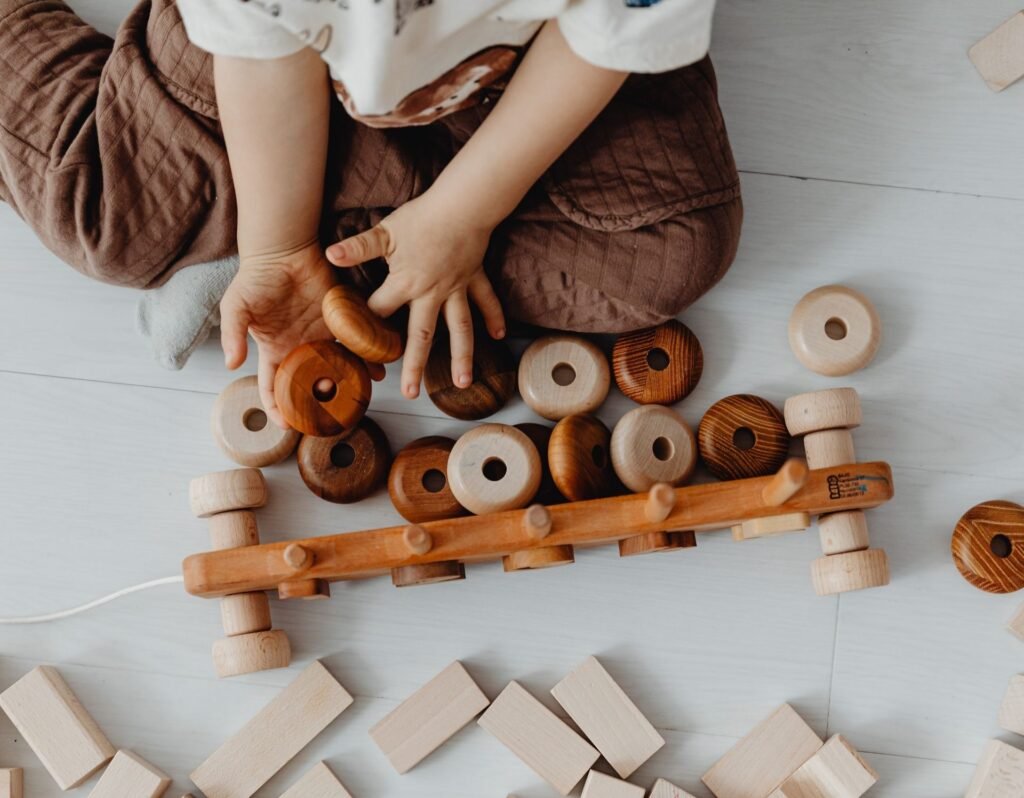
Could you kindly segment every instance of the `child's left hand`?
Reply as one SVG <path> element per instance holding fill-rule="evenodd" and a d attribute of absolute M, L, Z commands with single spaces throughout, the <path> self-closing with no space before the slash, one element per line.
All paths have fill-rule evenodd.
<path fill-rule="evenodd" d="M 468 301 L 470 296 L 480 311 L 485 325 L 492 338 L 502 338 L 506 332 L 502 307 L 482 267 L 491 232 L 491 227 L 475 223 L 465 209 L 446 202 L 428 191 L 395 211 L 374 228 L 330 246 L 326 251 L 327 259 L 336 266 L 351 267 L 382 256 L 387 260 L 390 273 L 384 283 L 368 300 L 369 308 L 382 317 L 388 317 L 406 303 L 410 306 L 408 336 L 402 370 L 402 390 L 407 399 L 417 396 L 436 327 L 438 314 L 443 310 L 450 333 L 453 383 L 460 388 L 472 383 L 473 324 Z"/>

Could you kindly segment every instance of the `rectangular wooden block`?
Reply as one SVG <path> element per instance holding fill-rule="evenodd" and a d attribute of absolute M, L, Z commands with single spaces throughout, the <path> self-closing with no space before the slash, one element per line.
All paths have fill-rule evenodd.
<path fill-rule="evenodd" d="M 645 791 L 640 787 L 593 770 L 591 770 L 587 778 L 580 798 L 644 798 Z"/>
<path fill-rule="evenodd" d="M 297 782 L 280 797 L 282 798 L 353 798 L 324 762 L 320 762 L 309 771 Z"/>
<path fill-rule="evenodd" d="M 1024 603 L 1015 612 L 1015 613 L 1009 621 L 1007 625 L 1008 631 L 1020 640 L 1024 641 Z"/>
<path fill-rule="evenodd" d="M 702 780 L 717 798 L 765 798 L 822 747 L 823 742 L 790 705 L 783 704 L 734 746 L 703 775 Z"/>
<path fill-rule="evenodd" d="M 740 541 L 765 537 L 770 537 L 807 530 L 811 523 L 811 519 L 808 513 L 794 513 L 750 519 L 732 527 L 732 536 L 734 540 Z"/>
<path fill-rule="evenodd" d="M 0 768 L 0 798 L 23 798 L 23 771 L 19 768 Z"/>
<path fill-rule="evenodd" d="M 471 721 L 488 706 L 489 701 L 459 661 L 455 661 L 369 730 L 370 735 L 398 773 L 405 773 L 425 758 Z"/>
<path fill-rule="evenodd" d="M 171 779 L 164 773 L 130 751 L 119 750 L 89 795 L 89 798 L 160 798 L 171 784 Z"/>
<path fill-rule="evenodd" d="M 769 798 L 859 798 L 877 782 L 879 776 L 842 735 L 834 735 L 811 757 L 788 778 Z"/>
<path fill-rule="evenodd" d="M 320 662 L 314 661 L 286 688 L 191 774 L 191 779 L 207 798 L 249 798 L 264 784 L 352 703 L 352 697 L 333 677 Z"/>
<path fill-rule="evenodd" d="M 1014 675 L 1010 680 L 999 711 L 998 722 L 1002 728 L 1015 733 L 1024 735 L 1024 675 Z"/>
<path fill-rule="evenodd" d="M 648 798 L 694 798 L 691 794 L 664 779 L 658 779 L 653 786 Z"/>
<path fill-rule="evenodd" d="M 1014 15 L 969 49 L 969 58 L 992 91 L 1001 91 L 1024 76 L 1024 10 Z"/>
<path fill-rule="evenodd" d="M 0 694 L 0 707 L 7 715 L 62 790 L 67 790 L 79 785 L 114 756 L 115 749 L 73 693 L 55 668 L 48 666 L 38 666 Z"/>
<path fill-rule="evenodd" d="M 994 739 L 989 741 L 977 765 L 974 775 L 964 798 L 1007 798 L 1024 795 L 1024 751 Z"/>
<path fill-rule="evenodd" d="M 663 746 L 666 742 L 608 673 L 596 658 L 591 656 L 568 675 L 551 690 L 552 695 L 621 777 L 626 778 Z"/>
<path fill-rule="evenodd" d="M 586 774 L 600 755 L 597 751 L 514 680 L 508 685 L 479 719 L 478 724 L 493 735 L 557 790 L 561 795 L 567 795 Z"/>

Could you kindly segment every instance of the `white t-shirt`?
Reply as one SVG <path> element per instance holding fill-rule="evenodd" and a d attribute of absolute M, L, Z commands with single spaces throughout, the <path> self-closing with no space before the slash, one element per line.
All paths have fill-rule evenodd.
<path fill-rule="evenodd" d="M 366 124 L 382 127 L 424 124 L 476 102 L 483 88 L 501 89 L 529 42 L 546 20 L 556 19 L 569 45 L 580 57 L 597 66 L 631 72 L 661 72 L 687 65 L 702 58 L 708 49 L 714 0 L 177 0 L 189 37 L 198 47 L 218 55 L 258 58 L 281 58 L 309 45 L 319 52 L 328 65 L 335 90 L 351 115 Z"/>

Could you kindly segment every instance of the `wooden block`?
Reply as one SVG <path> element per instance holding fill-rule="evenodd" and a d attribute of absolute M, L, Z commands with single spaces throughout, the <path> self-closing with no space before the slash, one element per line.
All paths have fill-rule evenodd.
<path fill-rule="evenodd" d="M 298 448 L 297 460 L 299 473 L 307 487 L 316 495 L 330 502 L 346 504 L 361 501 L 385 484 L 391 464 L 391 448 L 385 433 L 371 418 L 363 417 L 353 428 L 337 435 L 323 437 L 303 436 Z"/>
<path fill-rule="evenodd" d="M 465 515 L 466 511 L 452 494 L 447 474 L 448 458 L 455 443 L 453 439 L 440 436 L 430 436 L 414 440 L 401 450 L 394 459 L 388 477 L 388 491 L 395 509 L 408 521 L 419 524 L 430 521 L 447 519 Z"/>
<path fill-rule="evenodd" d="M 712 405 L 701 420 L 697 434 L 701 458 L 713 475 L 723 480 L 739 479 L 773 474 L 779 470 L 788 457 L 790 436 L 782 415 L 775 406 L 763 398 L 748 394 L 728 396 Z"/>
<path fill-rule="evenodd" d="M 703 353 L 699 340 L 683 323 L 673 319 L 655 327 L 619 335 L 614 345 L 612 357 L 615 380 L 623 394 L 641 404 L 671 405 L 682 400 L 696 387 L 702 375 L 703 367 Z"/>
<path fill-rule="evenodd" d="M 474 428 L 460 437 L 453 448 L 448 461 L 448 477 L 452 492 L 461 505 L 477 515 L 525 507 L 532 501 L 540 485 L 541 465 L 537 449 L 524 433 L 513 427 L 501 424 L 484 424 Z"/>
<path fill-rule="evenodd" d="M 0 768 L 0 798 L 23 798 L 23 772 L 21 768 Z"/>
<path fill-rule="evenodd" d="M 226 635 L 231 636 L 271 630 L 272 624 L 268 597 L 266 593 L 261 591 L 248 593 L 236 594 L 224 597 L 220 602 L 222 625 Z"/>
<path fill-rule="evenodd" d="M 765 798 L 798 768 L 820 749 L 824 743 L 791 707 L 785 703 L 763 721 L 734 746 L 705 773 L 702 780 L 717 798 Z"/>
<path fill-rule="evenodd" d="M 548 452 L 548 459 L 552 477 L 560 493 L 571 501 L 580 501 L 609 496 L 615 488 L 615 477 L 609 454 L 611 434 L 605 425 L 594 416 L 573 415 L 560 420 L 552 432 Z"/>
<path fill-rule="evenodd" d="M 988 742 L 978 763 L 972 780 L 965 794 L 965 798 L 1015 798 L 1024 794 L 1024 751 L 995 739 Z"/>
<path fill-rule="evenodd" d="M 171 784 L 170 777 L 130 751 L 119 750 L 90 793 L 88 798 L 160 798 Z"/>
<path fill-rule="evenodd" d="M 886 552 L 880 549 L 868 549 L 818 558 L 812 564 L 812 581 L 816 594 L 821 596 L 883 586 L 889 583 L 889 567 Z"/>
<path fill-rule="evenodd" d="M 288 667 L 291 655 L 290 643 L 286 634 L 280 630 L 270 630 L 221 638 L 213 643 L 212 654 L 216 674 L 220 679 L 265 670 Z"/>
<path fill-rule="evenodd" d="M 557 421 L 569 415 L 592 413 L 602 405 L 609 391 L 611 379 L 607 358 L 598 346 L 583 337 L 571 335 L 557 335 L 537 339 L 523 352 L 518 369 L 518 387 L 524 402 L 539 415 L 550 420 Z"/>
<path fill-rule="evenodd" d="M 658 482 L 674 486 L 682 485 L 692 477 L 697 461 L 697 443 L 693 432 L 683 419 L 672 409 L 658 405 L 643 405 L 625 414 L 616 425 L 611 436 L 610 447 L 611 459 L 615 472 L 624 485 L 633 492 L 644 492 Z"/>
<path fill-rule="evenodd" d="M 212 549 L 219 550 L 258 545 L 260 541 L 256 514 L 248 510 L 241 510 L 219 513 L 211 516 L 208 520 Z"/>
<path fill-rule="evenodd" d="M 842 735 L 834 735 L 771 794 L 768 798 L 859 798 L 878 781 L 878 775 Z"/>
<path fill-rule="evenodd" d="M 275 464 L 287 458 L 295 450 L 301 434 L 292 429 L 283 429 L 269 419 L 262 405 L 258 388 L 257 377 L 253 375 L 240 378 L 229 384 L 215 401 L 211 417 L 211 428 L 214 439 L 227 456 L 242 466 L 259 468 Z"/>
<path fill-rule="evenodd" d="M 799 361 L 808 369 L 825 376 L 843 376 L 864 368 L 874 357 L 879 347 L 881 335 L 881 323 L 875 307 L 863 294 L 845 286 L 829 285 L 815 289 L 804 296 L 795 307 L 789 320 L 788 331 L 790 346 Z"/>
<path fill-rule="evenodd" d="M 1007 625 L 1008 631 L 1020 640 L 1024 641 L 1024 605 L 1021 605 L 1009 621 Z"/>
<path fill-rule="evenodd" d="M 283 794 L 280 798 L 353 798 L 346 789 L 331 770 L 324 762 L 320 762 L 309 771 L 297 782 Z"/>
<path fill-rule="evenodd" d="M 653 786 L 648 798 L 694 798 L 691 794 L 663 779 L 658 779 Z"/>
<path fill-rule="evenodd" d="M 39 665 L 0 694 L 0 706 L 62 790 L 67 790 L 79 785 L 114 756 L 115 749 L 81 704 L 55 668 Z"/>
<path fill-rule="evenodd" d="M 837 388 L 796 395 L 786 400 L 784 407 L 785 422 L 791 435 L 801 435 L 821 430 L 844 428 L 851 429 L 860 425 L 862 421 L 862 410 L 858 392 L 852 388 Z"/>
<path fill-rule="evenodd" d="M 971 47 L 968 52 L 970 59 L 992 91 L 1001 91 L 1024 76 L 1024 10 L 1011 17 L 989 34 Z"/>
<path fill-rule="evenodd" d="M 331 333 L 342 345 L 358 357 L 369 362 L 383 364 L 394 362 L 403 354 L 404 346 L 400 332 L 370 310 L 364 297 L 355 289 L 346 285 L 336 285 L 324 296 L 322 307 L 324 321 Z"/>
<path fill-rule="evenodd" d="M 302 344 L 287 355 L 278 367 L 274 380 L 274 394 L 279 410 L 287 423 L 304 435 L 321 436 L 332 436 L 354 427 L 363 416 L 369 403 L 372 389 L 369 375 L 365 363 L 338 343 L 329 341 L 315 341 Z"/>
<path fill-rule="evenodd" d="M 1024 735 L 1024 675 L 1014 675 L 1010 680 L 999 711 L 998 720 L 1000 727 L 1014 733 Z"/>
<path fill-rule="evenodd" d="M 429 397 L 436 407 L 449 416 L 466 421 L 480 420 L 494 414 L 503 407 L 516 391 L 516 365 L 515 358 L 505 342 L 492 339 L 485 331 L 478 330 L 474 336 L 473 359 L 473 382 L 467 387 L 455 387 L 452 376 L 450 345 L 447 335 L 441 333 L 436 336 L 424 372 L 424 385 Z"/>
<path fill-rule="evenodd" d="M 500 694 L 478 721 L 479 725 L 491 733 L 561 794 L 567 796 L 600 756 L 598 752 L 514 680 Z"/>
<path fill-rule="evenodd" d="M 192 479 L 189 486 L 189 501 L 193 514 L 202 518 L 229 511 L 250 509 L 265 506 L 267 499 L 267 485 L 262 472 L 253 468 L 244 468 L 213 473 Z"/>
<path fill-rule="evenodd" d="M 398 773 L 406 773 L 470 722 L 488 706 L 489 700 L 458 661 L 451 664 L 370 729 L 369 735 L 389 760 Z"/>
<path fill-rule="evenodd" d="M 827 555 L 832 555 L 867 549 L 870 544 L 866 516 L 863 511 L 849 511 L 818 516 L 818 524 L 820 540 L 823 553 Z"/>
<path fill-rule="evenodd" d="M 815 469 L 856 463 L 857 459 L 852 434 L 849 429 L 832 429 L 809 433 L 804 438 L 804 445 L 807 462 L 810 467 Z"/>
<path fill-rule="evenodd" d="M 1024 588 L 1024 507 L 1013 502 L 994 500 L 976 505 L 968 510 L 957 523 L 952 536 L 951 547 L 954 562 L 962 576 L 975 587 L 991 593 L 1010 593 Z"/>
<path fill-rule="evenodd" d="M 812 522 L 808 513 L 792 513 L 773 516 L 769 516 L 748 520 L 732 527 L 732 536 L 734 540 L 740 541 L 803 531 L 807 529 Z"/>
<path fill-rule="evenodd" d="M 613 768 L 622 778 L 626 778 L 663 746 L 665 741 L 594 656 L 590 656 L 550 691 L 554 697 Z"/>
<path fill-rule="evenodd" d="M 352 703 L 353 699 L 320 662 L 314 661 L 286 688 L 191 774 L 192 782 L 209 798 L 249 798 Z"/>
<path fill-rule="evenodd" d="M 587 778 L 580 798 L 644 798 L 645 792 L 643 788 L 593 770 L 591 770 Z"/>

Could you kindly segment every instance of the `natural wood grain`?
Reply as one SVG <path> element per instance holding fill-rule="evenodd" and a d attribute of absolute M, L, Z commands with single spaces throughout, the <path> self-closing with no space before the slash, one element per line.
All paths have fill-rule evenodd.
<path fill-rule="evenodd" d="M 325 437 L 303 436 L 297 452 L 298 469 L 303 481 L 314 494 L 330 502 L 348 504 L 363 500 L 385 484 L 391 464 L 391 449 L 387 436 L 376 422 L 365 416 L 354 427 L 337 435 Z"/>
<path fill-rule="evenodd" d="M 822 550 L 824 554 L 831 555 L 867 549 L 870 543 L 865 512 L 856 510 L 846 512 L 826 514 L 818 517 L 819 536 Z"/>
<path fill-rule="evenodd" d="M 701 458 L 711 473 L 720 479 L 737 479 L 772 474 L 780 469 L 788 455 L 790 437 L 781 413 L 768 400 L 749 394 L 741 394 L 727 397 L 715 403 L 703 416 L 698 429 L 698 439 Z"/>
<path fill-rule="evenodd" d="M 268 596 L 265 592 L 252 592 L 225 596 L 220 603 L 222 625 L 226 635 L 231 636 L 263 631 L 268 631 L 272 626 Z"/>
<path fill-rule="evenodd" d="M 854 388 L 836 388 L 796 395 L 786 400 L 784 407 L 785 421 L 790 434 L 796 436 L 823 430 L 855 428 L 862 423 L 862 411 L 859 395 Z"/>
<path fill-rule="evenodd" d="M 1024 77 L 1024 11 L 1020 11 L 1005 21 L 985 37 L 970 47 L 968 54 L 970 59 L 990 89 L 996 92 L 1001 91 Z"/>
<path fill-rule="evenodd" d="M 703 372 L 703 352 L 700 342 L 688 327 L 674 318 L 656 327 L 620 335 L 614 344 L 612 358 L 615 381 L 622 393 L 638 403 L 669 405 L 680 401 L 692 392 L 700 380 Z"/>
<path fill-rule="evenodd" d="M 213 642 L 212 653 L 215 672 L 220 679 L 261 671 L 288 667 L 291 660 L 291 648 L 287 634 L 279 629 L 226 637 Z"/>
<path fill-rule="evenodd" d="M 411 441 L 394 457 L 388 477 L 388 491 L 394 507 L 406 520 L 415 523 L 451 518 L 466 514 L 466 509 L 460 504 L 452 493 L 447 474 L 449 456 L 455 444 L 453 439 L 441 436 L 428 436 Z"/>
<path fill-rule="evenodd" d="M 403 541 L 411 554 L 421 556 L 427 554 L 433 546 L 433 540 L 429 533 L 421 525 L 408 525 L 403 531 Z"/>
<path fill-rule="evenodd" d="M 278 584 L 277 591 L 279 600 L 320 600 L 330 598 L 331 592 L 329 583 L 322 579 L 292 579 Z"/>
<path fill-rule="evenodd" d="M 534 500 L 545 505 L 550 505 L 564 502 L 565 498 L 558 490 L 552 478 L 548 460 L 548 448 L 553 427 L 545 424 L 525 422 L 513 425 L 518 429 L 526 434 L 534 444 L 541 459 L 541 482 Z"/>
<path fill-rule="evenodd" d="M 575 562 L 574 548 L 569 545 L 560 545 L 527 549 L 510 553 L 502 558 L 504 572 L 541 569 L 571 564 Z"/>
<path fill-rule="evenodd" d="M 828 285 L 812 290 L 797 303 L 789 319 L 788 331 L 790 346 L 799 361 L 810 370 L 826 376 L 844 376 L 864 368 L 873 360 L 881 342 L 881 322 L 874 306 L 869 299 L 860 292 L 846 286 Z"/>
<path fill-rule="evenodd" d="M 840 735 L 834 735 L 771 794 L 768 798 L 859 798 L 878 781 L 878 775 L 849 742 Z"/>
<path fill-rule="evenodd" d="M 615 478 L 610 457 L 611 434 L 605 425 L 594 416 L 574 415 L 560 420 L 552 432 L 548 450 L 548 462 L 554 482 L 560 493 L 571 501 L 579 501 L 610 496 L 615 487 Z"/>
<path fill-rule="evenodd" d="M 620 558 L 645 554 L 672 551 L 680 549 L 697 547 L 696 534 L 691 531 L 665 531 L 643 534 L 620 540 L 618 544 Z"/>
<path fill-rule="evenodd" d="M 89 794 L 89 798 L 160 798 L 171 784 L 170 777 L 132 752 L 125 750 L 119 750 L 105 770 L 94 788 Z"/>
<path fill-rule="evenodd" d="M 952 535 L 951 546 L 953 560 L 961 575 L 975 587 L 993 593 L 1010 593 L 1024 588 L 1024 507 L 1013 502 L 994 500 L 976 505 L 968 510 L 957 523 Z"/>
<path fill-rule="evenodd" d="M 602 405 L 609 391 L 611 379 L 607 358 L 602 350 L 594 343 L 580 336 L 568 335 L 557 335 L 537 339 L 522 353 L 518 369 L 518 388 L 524 402 L 539 415 L 550 420 L 557 421 L 569 415 L 593 413 Z"/>
<path fill-rule="evenodd" d="M 23 770 L 20 768 L 0 768 L 0 798 L 24 798 L 23 787 L 24 782 L 23 777 Z"/>
<path fill-rule="evenodd" d="M 542 505 L 538 504 L 533 504 L 523 513 L 523 528 L 532 539 L 540 540 L 547 536 L 551 531 L 552 527 L 552 519 L 550 511 Z"/>
<path fill-rule="evenodd" d="M 395 587 L 405 587 L 432 584 L 465 579 L 465 569 L 463 564 L 457 561 L 438 561 L 394 567 L 391 571 L 392 582 Z"/>
<path fill-rule="evenodd" d="M 631 491 L 638 492 L 649 489 L 656 483 L 665 483 L 675 486 L 683 484 L 691 478 L 697 463 L 697 443 L 693 432 L 683 419 L 672 409 L 658 405 L 645 405 L 632 410 L 620 419 L 613 430 L 610 442 L 610 453 L 614 470 L 621 482 Z"/>
<path fill-rule="evenodd" d="M 670 515 L 675 505 L 676 497 L 671 485 L 667 483 L 656 483 L 648 490 L 648 498 L 644 510 L 645 519 L 654 523 L 662 522 Z"/>
<path fill-rule="evenodd" d="M 327 765 L 323 762 L 319 762 L 282 795 L 281 798 L 353 798 Z"/>
<path fill-rule="evenodd" d="M 314 561 L 314 556 L 308 549 L 297 543 L 288 543 L 282 554 L 282 559 L 289 568 L 295 571 L 303 570 L 311 566 Z"/>
<path fill-rule="evenodd" d="M 283 429 L 269 419 L 261 403 L 256 376 L 246 376 L 232 382 L 218 396 L 211 413 L 211 428 L 214 439 L 228 457 L 243 466 L 259 468 L 275 464 L 287 458 L 295 449 L 301 436 L 295 429 Z"/>
<path fill-rule="evenodd" d="M 664 779 L 658 779 L 652 787 L 649 798 L 694 798 L 691 794 Z"/>
<path fill-rule="evenodd" d="M 516 361 L 506 343 L 491 338 L 484 332 L 478 331 L 474 338 L 473 367 L 473 381 L 469 386 L 462 388 L 455 386 L 452 379 L 450 345 L 448 338 L 443 334 L 436 337 L 424 371 L 424 384 L 428 395 L 436 407 L 449 416 L 466 421 L 480 420 L 494 414 L 503 407 L 514 394 L 516 389 Z"/>
<path fill-rule="evenodd" d="M 1010 798 L 1024 794 L 1024 751 L 994 738 L 988 742 L 977 764 L 974 776 L 965 794 L 965 798 Z"/>
<path fill-rule="evenodd" d="M 1007 630 L 1020 640 L 1024 641 L 1024 604 L 1017 608 L 1012 616 L 1007 623 Z"/>
<path fill-rule="evenodd" d="M 796 458 L 788 459 L 766 486 L 762 496 L 766 504 L 770 506 L 778 506 L 786 502 L 806 484 L 808 472 L 808 466 L 806 462 Z"/>
<path fill-rule="evenodd" d="M 880 549 L 867 549 L 822 557 L 814 561 L 811 566 L 812 581 L 816 594 L 821 596 L 885 586 L 889 584 L 890 579 L 888 558 L 886 552 Z"/>
<path fill-rule="evenodd" d="M 643 798 L 645 792 L 643 788 L 593 770 L 588 775 L 581 794 L 581 798 Z"/>
<path fill-rule="evenodd" d="M 855 463 L 857 459 L 852 434 L 849 429 L 830 429 L 809 433 L 803 438 L 805 452 L 808 465 L 812 468 L 822 468 L 846 464 Z"/>
<path fill-rule="evenodd" d="M 371 398 L 371 382 L 365 363 L 338 343 L 326 341 L 316 341 L 302 344 L 287 355 L 279 366 L 274 379 L 274 396 L 281 414 L 289 425 L 305 435 L 332 436 L 353 428 L 364 415 Z"/>
<path fill-rule="evenodd" d="M 472 429 L 460 437 L 450 453 L 448 463 L 448 477 L 452 492 L 461 505 L 473 513 L 484 514 L 524 507 L 532 501 L 540 485 L 541 465 L 537 449 L 526 435 L 514 427 L 500 424 L 483 424 Z"/>
<path fill-rule="evenodd" d="M 783 534 L 804 531 L 809 527 L 811 522 L 810 517 L 807 513 L 793 513 L 788 514 L 769 516 L 748 520 L 732 527 L 732 536 L 734 540 L 740 541 L 765 537 L 772 537 Z"/>
<path fill-rule="evenodd" d="M 260 540 L 257 519 L 255 513 L 249 510 L 241 510 L 219 513 L 208 517 L 208 527 L 212 549 L 219 550 L 259 544 Z"/>
<path fill-rule="evenodd" d="M 359 357 L 369 362 L 383 364 L 394 362 L 403 354 L 404 346 L 401 334 L 386 321 L 372 312 L 367 305 L 365 298 L 355 289 L 346 285 L 336 285 L 324 297 L 322 305 L 323 318 L 332 335 L 346 348 Z"/>
<path fill-rule="evenodd" d="M 194 478 L 189 485 L 189 502 L 193 514 L 201 518 L 232 511 L 263 507 L 267 500 L 267 489 L 265 477 L 258 469 L 247 468 L 217 472 Z"/>
<path fill-rule="evenodd" d="M 1024 676 L 1018 674 L 1011 677 L 1000 707 L 998 715 L 998 723 L 1001 728 L 1024 736 Z"/>

